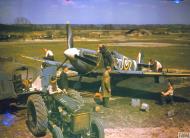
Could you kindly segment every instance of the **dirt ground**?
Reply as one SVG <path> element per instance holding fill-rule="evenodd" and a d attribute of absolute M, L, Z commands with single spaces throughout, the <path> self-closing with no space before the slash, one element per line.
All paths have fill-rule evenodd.
<path fill-rule="evenodd" d="M 158 91 L 161 90 L 165 81 L 163 81 L 159 84 L 150 84 L 144 85 L 144 83 L 151 82 L 151 80 L 146 80 L 144 79 L 136 81 L 136 84 L 132 83 L 134 79 L 129 80 L 118 83 L 113 89 L 112 97 L 110 101 L 110 108 L 106 108 L 101 105 L 96 104 L 93 98 L 93 92 L 95 92 L 99 84 L 99 82 L 96 83 L 94 79 L 84 79 L 83 84 L 82 90 L 80 91 L 84 97 L 85 102 L 93 115 L 97 117 L 102 121 L 106 138 L 135 138 L 139 137 L 144 138 L 169 138 L 178 137 L 178 132 L 190 132 L 190 80 L 176 81 L 175 84 L 175 98 L 174 96 L 175 104 L 173 105 L 170 104 L 162 106 L 159 103 L 159 95 Z M 34 138 L 27 128 L 26 121 L 26 109 L 17 109 L 12 106 L 9 110 L 0 114 L 0 138 Z M 135 107 L 131 106 L 131 102 L 132 98 L 136 98 L 140 99 L 141 103 L 145 103 L 149 104 L 150 108 L 149 112 L 140 111 L 140 107 Z M 93 110 L 95 106 L 100 106 L 100 112 L 94 112 Z M 168 116 L 168 111 L 172 111 L 175 115 Z M 48 133 L 44 138 L 50 138 L 52 134 Z M 10 124 L 4 124 L 4 120 L 8 121 Z M 135 90 L 131 89 L 136 85 Z M 6 120 L 9 118 L 11 120 Z M 72 80 L 71 83 L 72 86 Z"/>

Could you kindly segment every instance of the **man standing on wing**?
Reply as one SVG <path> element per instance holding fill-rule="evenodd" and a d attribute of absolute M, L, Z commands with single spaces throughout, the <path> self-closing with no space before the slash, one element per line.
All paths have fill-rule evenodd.
<path fill-rule="evenodd" d="M 44 59 L 50 60 L 54 61 L 54 55 L 52 51 L 46 48 L 43 48 L 43 49 L 45 53 L 45 55 Z"/>

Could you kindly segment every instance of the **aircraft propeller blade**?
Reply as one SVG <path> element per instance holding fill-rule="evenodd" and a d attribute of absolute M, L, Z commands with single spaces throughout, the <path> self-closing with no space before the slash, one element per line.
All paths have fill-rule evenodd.
<path fill-rule="evenodd" d="M 73 44 L 73 36 L 70 24 L 68 21 L 66 25 L 67 37 L 67 44 L 68 48 L 73 48 L 74 47 Z"/>
<path fill-rule="evenodd" d="M 73 68 L 73 66 L 69 64 L 64 63 L 68 60 L 67 58 L 63 61 L 65 62 L 52 61 L 38 58 L 34 57 L 32 57 L 21 55 L 23 57 L 27 59 L 38 61 L 43 63 L 44 62 L 50 65 L 59 67 L 63 66 L 67 66 L 69 68 Z"/>
<path fill-rule="evenodd" d="M 63 64 L 60 64 L 58 68 L 62 67 L 68 59 L 67 57 L 62 63 Z"/>

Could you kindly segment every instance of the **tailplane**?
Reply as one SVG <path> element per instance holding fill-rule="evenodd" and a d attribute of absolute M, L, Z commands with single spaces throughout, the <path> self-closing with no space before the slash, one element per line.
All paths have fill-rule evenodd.
<path fill-rule="evenodd" d="M 73 36 L 70 23 L 68 21 L 66 24 L 67 38 L 67 44 L 68 48 L 73 48 L 74 47 L 73 44 Z"/>

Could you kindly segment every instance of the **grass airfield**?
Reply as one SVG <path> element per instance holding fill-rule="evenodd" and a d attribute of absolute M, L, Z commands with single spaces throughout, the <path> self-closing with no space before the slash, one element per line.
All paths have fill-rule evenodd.
<path fill-rule="evenodd" d="M 97 50 L 97 45 L 100 44 L 106 44 L 109 48 L 111 50 L 115 50 L 124 55 L 133 59 L 136 59 L 137 55 L 139 51 L 143 51 L 144 55 L 144 62 L 146 63 L 148 62 L 150 58 L 156 59 L 162 63 L 164 67 L 165 68 L 169 68 L 182 69 L 186 70 L 190 69 L 190 61 L 189 63 L 190 55 L 190 43 L 187 43 L 177 42 L 167 44 L 169 43 L 150 42 L 127 42 L 129 41 L 115 43 L 117 42 L 103 41 L 78 41 L 73 44 L 77 48 L 86 48 L 90 49 Z M 42 48 L 47 48 L 51 49 L 54 53 L 55 55 L 55 59 L 59 61 L 63 61 L 65 57 L 64 57 L 63 53 L 66 48 L 67 50 L 66 41 L 62 41 L 56 42 L 58 41 L 50 41 L 46 42 L 48 41 L 37 42 L 33 41 L 15 42 L 0 42 L 0 52 L 1 56 L 10 56 L 15 57 L 17 61 L 32 64 L 30 65 L 36 64 L 29 61 L 23 60 L 20 55 L 24 55 L 38 57 L 43 57 L 44 55 Z"/>
<path fill-rule="evenodd" d="M 95 104 L 92 96 L 84 98 L 93 114 L 97 116 L 102 120 L 105 130 L 106 138 L 124 138 L 145 137 L 143 138 L 152 137 L 157 138 L 177 137 L 178 132 L 190 132 L 190 79 L 181 80 L 175 79 L 175 105 L 170 105 L 161 106 L 158 104 L 159 98 L 159 92 L 165 89 L 166 85 L 165 79 L 163 78 L 160 84 L 155 84 L 151 78 L 130 78 L 132 79 L 122 81 L 116 84 L 114 83 L 112 90 L 112 97 L 110 103 L 111 108 L 105 108 L 101 106 L 101 112 L 93 112 L 93 108 Z M 79 47 L 97 50 L 97 45 L 101 43 L 107 45 L 110 50 L 115 50 L 129 57 L 136 59 L 137 55 L 140 50 L 144 52 L 144 62 L 148 62 L 150 58 L 158 59 L 163 65 L 163 67 L 173 71 L 177 70 L 183 72 L 188 72 L 190 69 L 190 44 L 188 40 L 173 41 L 169 40 L 159 41 L 163 39 L 153 40 L 143 39 L 143 41 L 131 39 L 119 41 L 112 40 L 84 41 L 77 41 L 74 43 L 75 47 L 80 48 Z M 63 53 L 66 48 L 66 41 L 23 41 L 19 42 L 0 42 L 0 56 L 12 56 L 18 62 L 26 64 L 31 66 L 40 67 L 40 63 L 35 62 L 21 58 L 20 55 L 24 55 L 38 57 L 43 57 L 44 55 L 42 48 L 49 48 L 54 52 L 56 60 L 63 61 L 64 57 Z M 25 116 L 26 110 L 24 109 L 13 113 L 15 117 L 15 123 L 9 127 L 2 126 L 0 123 L 0 137 L 12 137 L 15 135 L 20 138 L 26 136 L 30 138 L 34 138 L 33 137 L 26 127 L 25 121 L 26 115 Z M 100 82 L 92 78 L 83 78 L 83 87 L 81 91 L 83 93 L 91 94 L 97 91 L 100 84 Z M 139 107 L 131 107 L 131 98 L 139 98 L 143 102 L 150 104 L 150 112 L 143 112 L 139 110 Z M 171 110 L 176 111 L 174 116 L 170 117 L 166 114 Z M 71 80 L 71 88 L 77 79 Z M 0 114 L 0 120 L 2 119 L 4 114 Z M 52 137 L 49 133 L 46 137 Z"/>

